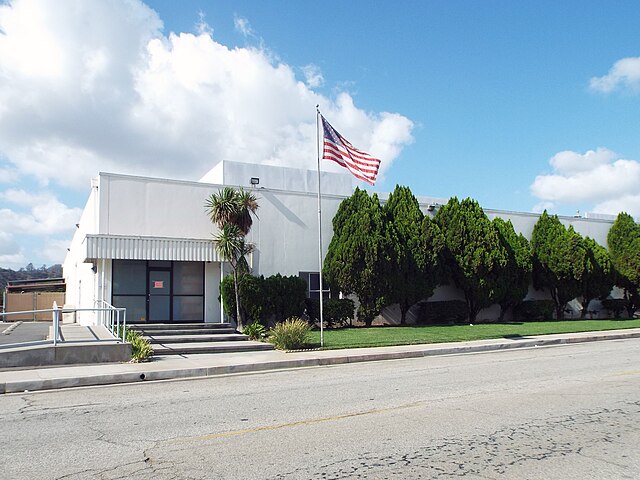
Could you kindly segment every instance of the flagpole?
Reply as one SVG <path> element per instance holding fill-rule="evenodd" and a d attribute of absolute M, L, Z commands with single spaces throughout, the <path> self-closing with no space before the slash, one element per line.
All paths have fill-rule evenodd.
<path fill-rule="evenodd" d="M 324 346 L 323 325 L 323 284 L 322 271 L 323 267 L 322 252 L 322 232 L 321 209 L 321 189 L 320 166 L 320 116 L 319 105 L 316 105 L 316 113 L 317 111 L 316 120 L 317 126 L 316 130 L 317 136 L 317 161 L 318 183 L 318 231 L 319 253 L 319 286 L 320 290 L 319 295 L 320 337 L 320 343 L 322 348 Z"/>

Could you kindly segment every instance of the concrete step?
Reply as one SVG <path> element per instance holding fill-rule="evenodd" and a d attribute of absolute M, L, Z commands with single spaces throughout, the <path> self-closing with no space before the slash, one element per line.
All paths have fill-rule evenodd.
<path fill-rule="evenodd" d="M 208 354 L 219 353 L 228 353 L 258 351 L 273 350 L 274 346 L 272 344 L 250 341 L 231 341 L 227 342 L 185 343 L 153 344 L 154 356 L 165 355 L 181 355 L 208 353 Z"/>
<path fill-rule="evenodd" d="M 168 336 L 197 335 L 222 335 L 237 334 L 236 330 L 232 328 L 220 329 L 175 329 L 171 330 L 163 329 L 145 329 L 133 328 L 144 336 Z"/>
<path fill-rule="evenodd" d="M 222 329 L 232 329 L 231 324 L 227 323 L 206 323 L 202 322 L 192 323 L 172 322 L 174 323 L 128 323 L 127 326 L 137 330 L 141 329 L 148 330 L 200 330 L 204 329 L 205 330 L 213 329 L 217 330 Z"/>
<path fill-rule="evenodd" d="M 245 341 L 249 338 L 245 335 L 235 333 L 223 334 L 215 334 L 211 335 L 203 334 L 187 334 L 173 335 L 157 334 L 154 332 L 148 332 L 144 335 L 152 344 L 175 343 L 213 342 Z"/>

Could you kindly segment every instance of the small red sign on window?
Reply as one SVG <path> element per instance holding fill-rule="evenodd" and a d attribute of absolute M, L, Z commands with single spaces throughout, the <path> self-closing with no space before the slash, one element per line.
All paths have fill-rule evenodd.
<path fill-rule="evenodd" d="M 163 289 L 163 281 L 154 281 L 154 289 Z"/>

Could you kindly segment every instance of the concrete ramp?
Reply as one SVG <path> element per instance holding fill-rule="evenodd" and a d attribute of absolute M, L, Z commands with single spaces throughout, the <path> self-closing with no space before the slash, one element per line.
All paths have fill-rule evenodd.
<path fill-rule="evenodd" d="M 27 342 L 16 344 L 3 345 L 0 349 L 0 368 L 32 367 L 47 366 L 123 362 L 128 362 L 131 358 L 131 348 L 129 344 L 123 343 L 114 339 L 105 327 L 99 326 L 84 326 L 76 324 L 61 325 L 61 335 L 63 342 L 54 346 L 52 340 Z M 52 339 L 52 331 L 48 337 Z"/>

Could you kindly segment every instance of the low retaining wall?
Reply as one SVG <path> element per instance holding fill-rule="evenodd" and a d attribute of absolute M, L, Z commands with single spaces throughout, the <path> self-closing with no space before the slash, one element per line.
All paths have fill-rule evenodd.
<path fill-rule="evenodd" d="M 85 364 L 127 362 L 131 359 L 131 344 L 119 343 L 108 343 L 96 343 L 47 345 L 35 345 L 5 349 L 0 349 L 0 368 L 47 366 L 60 365 Z"/>

